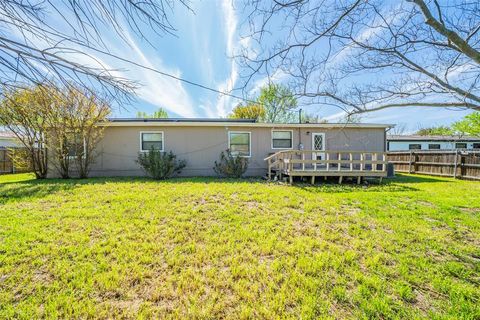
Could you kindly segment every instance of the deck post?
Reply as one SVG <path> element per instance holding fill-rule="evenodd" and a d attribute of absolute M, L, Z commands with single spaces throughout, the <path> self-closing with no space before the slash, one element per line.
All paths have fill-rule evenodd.
<path fill-rule="evenodd" d="M 379 182 L 379 184 L 382 184 L 383 177 L 380 177 Z"/>
<path fill-rule="evenodd" d="M 340 176 L 339 179 L 339 184 L 342 184 L 343 176 Z"/>
<path fill-rule="evenodd" d="M 326 166 L 326 170 L 328 171 L 330 170 L 330 166 L 329 161 L 330 159 L 328 151 L 326 154 L 326 159 L 327 163 Z"/>
<path fill-rule="evenodd" d="M 349 154 L 350 164 L 350 171 L 353 171 L 353 158 L 352 153 Z"/>
<path fill-rule="evenodd" d="M 357 180 L 357 184 L 361 184 L 361 176 L 358 176 Z"/>
<path fill-rule="evenodd" d="M 268 180 L 271 180 L 271 158 L 269 158 L 268 161 Z"/>
<path fill-rule="evenodd" d="M 293 177 L 290 173 L 289 178 L 289 184 L 292 185 L 293 183 Z"/>
<path fill-rule="evenodd" d="M 315 178 L 314 174 L 311 178 L 311 183 L 312 185 L 315 184 Z"/>

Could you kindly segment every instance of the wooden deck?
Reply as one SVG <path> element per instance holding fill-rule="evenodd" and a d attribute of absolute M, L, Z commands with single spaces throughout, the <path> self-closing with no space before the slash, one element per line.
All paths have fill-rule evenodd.
<path fill-rule="evenodd" d="M 307 176 L 311 177 L 311 184 L 315 183 L 315 177 L 338 177 L 341 184 L 344 177 L 356 177 L 359 184 L 364 177 L 377 177 L 381 179 L 387 176 L 387 161 L 385 152 L 347 151 L 329 150 L 325 151 L 307 150 L 287 150 L 280 151 L 264 159 L 268 164 L 268 176 L 271 180 L 273 175 L 280 179 L 284 176 L 288 176 L 290 183 L 293 183 L 293 177 L 298 176 L 304 177 Z"/>

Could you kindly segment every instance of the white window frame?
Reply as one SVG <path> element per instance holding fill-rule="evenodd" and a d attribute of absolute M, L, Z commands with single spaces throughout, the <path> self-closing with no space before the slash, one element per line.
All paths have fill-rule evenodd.
<path fill-rule="evenodd" d="M 241 134 L 245 134 L 245 133 L 249 135 L 249 155 L 240 155 L 240 157 L 250 158 L 252 155 L 252 149 L 251 136 L 251 132 L 249 131 L 228 131 L 228 148 L 231 152 L 230 145 L 230 134 L 233 133 Z"/>
<path fill-rule="evenodd" d="M 144 150 L 142 149 L 143 145 L 143 141 L 142 138 L 144 133 L 150 134 L 148 133 L 156 134 L 161 133 L 162 135 L 162 149 L 157 151 L 164 152 L 165 146 L 165 136 L 164 131 L 140 131 L 139 136 L 140 147 L 139 145 L 140 152 L 147 152 L 151 150 Z"/>
<path fill-rule="evenodd" d="M 276 150 L 289 150 L 293 149 L 293 130 L 289 130 L 273 129 L 271 131 L 271 149 Z M 291 147 L 289 148 L 275 148 L 273 145 L 273 133 L 275 132 L 290 132 L 291 134 Z"/>

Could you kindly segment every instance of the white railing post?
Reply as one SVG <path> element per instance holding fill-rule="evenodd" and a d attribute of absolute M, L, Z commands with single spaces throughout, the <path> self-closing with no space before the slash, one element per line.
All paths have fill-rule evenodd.
<path fill-rule="evenodd" d="M 303 160 L 302 165 L 302 171 L 305 171 L 305 161 L 304 163 L 305 159 L 305 152 L 302 152 L 302 162 Z"/>

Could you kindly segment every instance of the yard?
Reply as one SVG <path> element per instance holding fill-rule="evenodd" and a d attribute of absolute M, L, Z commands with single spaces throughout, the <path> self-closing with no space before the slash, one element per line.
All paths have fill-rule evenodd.
<path fill-rule="evenodd" d="M 29 174 L 0 176 L 0 318 L 137 318 L 303 318 L 423 318 L 480 319 L 480 183 L 422 176 L 401 176 L 382 185 L 363 186 L 330 184 L 313 186 L 272 184 L 259 180 L 177 179 L 161 182 L 140 178 L 123 178 L 35 181 Z"/>

